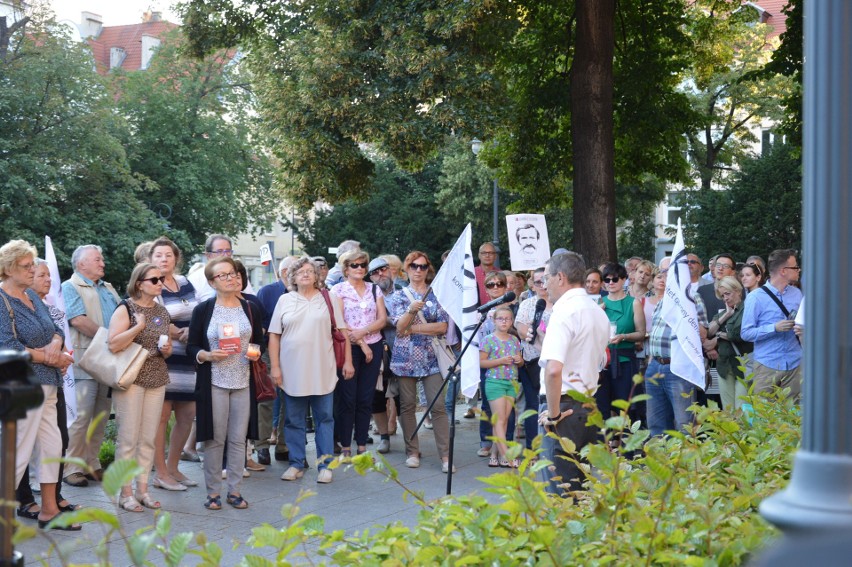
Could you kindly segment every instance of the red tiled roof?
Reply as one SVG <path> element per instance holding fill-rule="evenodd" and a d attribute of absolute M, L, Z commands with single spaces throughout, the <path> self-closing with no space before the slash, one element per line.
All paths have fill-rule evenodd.
<path fill-rule="evenodd" d="M 772 31 L 768 37 L 776 37 L 786 31 L 786 15 L 782 12 L 782 8 L 786 6 L 790 0 L 752 0 L 752 3 L 767 11 L 768 15 L 763 22 L 773 27 Z"/>
<path fill-rule="evenodd" d="M 139 70 L 142 62 L 142 36 L 161 37 L 179 26 L 173 23 L 165 21 L 156 21 L 136 24 L 117 26 L 104 26 L 98 38 L 91 38 L 87 40 L 92 50 L 98 73 L 105 74 L 110 70 L 110 52 L 113 47 L 124 48 L 126 56 L 121 66 L 124 70 Z"/>

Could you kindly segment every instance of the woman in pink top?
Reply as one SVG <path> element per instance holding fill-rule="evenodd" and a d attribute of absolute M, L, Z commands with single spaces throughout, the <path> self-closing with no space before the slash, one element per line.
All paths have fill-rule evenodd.
<path fill-rule="evenodd" d="M 358 454 L 365 452 L 372 413 L 372 403 L 382 362 L 383 339 L 380 332 L 386 324 L 387 317 L 383 294 L 375 285 L 365 280 L 370 259 L 368 254 L 361 250 L 353 250 L 343 255 L 340 259 L 345 280 L 331 288 L 331 293 L 342 299 L 344 316 L 352 352 L 352 362 L 356 373 L 352 380 L 339 380 L 335 390 L 335 439 L 342 445 L 342 457 L 350 456 L 353 430 Z"/>

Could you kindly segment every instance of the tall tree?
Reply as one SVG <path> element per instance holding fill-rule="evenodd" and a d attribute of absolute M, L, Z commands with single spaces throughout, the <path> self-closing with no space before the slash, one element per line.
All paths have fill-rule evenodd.
<path fill-rule="evenodd" d="M 0 179 L 0 241 L 21 237 L 41 247 L 45 235 L 52 236 L 60 265 L 65 275 L 70 272 L 69 255 L 80 244 L 94 243 L 103 246 L 107 265 L 107 278 L 117 283 L 125 281 L 133 264 L 132 252 L 138 243 L 151 238 L 164 230 L 163 224 L 144 204 L 153 186 L 132 172 L 119 138 L 125 126 L 113 111 L 113 101 L 101 79 L 94 71 L 88 48 L 70 39 L 48 14 L 35 13 L 10 39 L 10 49 L 0 61 Z"/>
<path fill-rule="evenodd" d="M 184 39 L 179 29 L 164 38 L 148 69 L 113 74 L 113 84 L 120 111 L 131 125 L 125 140 L 132 168 L 157 184 L 147 200 L 151 208 L 163 212 L 170 226 L 189 235 L 191 243 L 199 246 L 211 232 L 237 234 L 267 226 L 280 215 L 280 195 L 271 190 L 272 167 L 265 151 L 249 77 L 234 56 L 235 52 L 226 53 L 218 52 L 203 59 L 182 56 L 179 49 Z"/>

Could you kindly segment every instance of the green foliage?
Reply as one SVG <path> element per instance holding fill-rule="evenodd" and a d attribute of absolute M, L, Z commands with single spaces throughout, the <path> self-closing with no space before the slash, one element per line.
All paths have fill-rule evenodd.
<path fill-rule="evenodd" d="M 727 191 L 693 191 L 685 193 L 684 237 L 700 257 L 708 257 L 720 251 L 729 251 L 737 258 L 743 259 L 753 254 L 765 256 L 774 249 L 783 248 L 800 249 L 802 236 L 802 190 L 801 163 L 793 147 L 783 144 L 775 144 L 769 152 L 758 158 L 747 158 L 742 163 L 741 171 L 735 173 Z"/>
<path fill-rule="evenodd" d="M 721 181 L 723 172 L 730 171 L 749 154 L 751 145 L 757 141 L 749 129 L 763 118 L 779 121 L 783 118 L 783 101 L 795 91 L 790 77 L 773 73 L 759 73 L 770 59 L 772 44 L 767 37 L 768 25 L 757 23 L 757 12 L 752 9 L 740 9 L 739 4 L 721 3 L 711 0 L 702 0 L 691 4 L 688 10 L 688 32 L 693 41 L 695 57 L 683 88 L 700 120 L 696 127 L 685 131 L 689 158 L 700 187 L 709 191 L 713 182 Z"/>
<path fill-rule="evenodd" d="M 147 197 L 148 206 L 162 215 L 172 230 L 175 240 L 186 250 L 203 242 L 208 234 L 216 232 L 235 234 L 268 226 L 279 215 L 280 198 L 271 188 L 271 166 L 262 146 L 253 96 L 249 87 L 251 78 L 241 64 L 231 61 L 235 53 L 219 53 L 200 60 L 182 56 L 178 50 L 184 39 L 179 29 L 164 37 L 148 69 L 113 74 L 112 87 L 118 98 L 118 108 L 130 125 L 124 138 L 130 164 L 134 171 L 156 183 Z"/>
<path fill-rule="evenodd" d="M 14 51 L 0 61 L 0 162 L 0 241 L 23 237 L 43 251 L 44 235 L 51 235 L 59 263 L 64 273 L 70 273 L 69 255 L 80 243 L 102 244 L 107 264 L 106 280 L 123 281 L 133 264 L 132 251 L 137 244 L 163 231 L 163 225 L 144 204 L 152 185 L 132 172 L 119 138 L 124 125 L 112 110 L 113 102 L 101 79 L 94 71 L 87 48 L 58 33 L 52 19 L 34 19 L 13 38 Z"/>

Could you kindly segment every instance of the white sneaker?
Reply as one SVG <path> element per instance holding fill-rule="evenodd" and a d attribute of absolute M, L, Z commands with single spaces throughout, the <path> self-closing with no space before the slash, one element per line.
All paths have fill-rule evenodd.
<path fill-rule="evenodd" d="M 387 439 L 381 439 L 380 442 L 377 447 L 377 452 L 382 454 L 386 454 L 390 451 L 390 447 L 389 440 Z"/>
<path fill-rule="evenodd" d="M 449 472 L 449 463 L 448 461 L 446 462 L 442 462 L 442 472 L 446 474 Z M 452 471 L 454 474 L 458 471 L 454 464 Z"/>
<path fill-rule="evenodd" d="M 317 477 L 317 483 L 327 484 L 332 482 L 332 471 L 327 468 L 323 468 L 325 469 L 320 470 Z"/>
<path fill-rule="evenodd" d="M 408 468 L 419 468 L 420 466 L 420 458 L 417 456 L 413 455 L 411 456 L 410 456 L 406 459 L 405 464 Z"/>
<path fill-rule="evenodd" d="M 281 477 L 281 480 L 288 481 L 292 481 L 296 480 L 300 478 L 304 475 L 304 471 L 305 470 L 290 466 Z"/>
<path fill-rule="evenodd" d="M 476 452 L 477 456 L 482 457 L 489 457 L 491 454 L 491 448 L 489 447 L 482 447 Z"/>
<path fill-rule="evenodd" d="M 222 479 L 227 479 L 227 469 L 223 469 L 222 472 Z"/>

